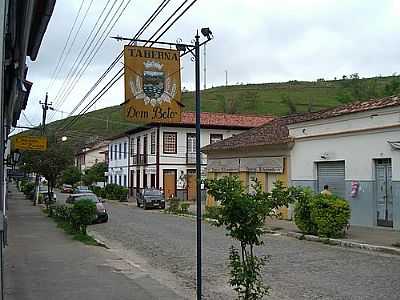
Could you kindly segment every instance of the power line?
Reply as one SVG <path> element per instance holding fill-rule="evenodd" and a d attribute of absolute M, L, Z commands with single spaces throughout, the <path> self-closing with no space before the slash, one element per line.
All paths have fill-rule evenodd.
<path fill-rule="evenodd" d="M 92 39 L 89 46 L 86 50 L 79 63 L 76 67 L 73 73 L 72 77 L 65 80 L 66 84 L 64 86 L 61 92 L 61 87 L 57 95 L 59 98 L 56 100 L 59 102 L 64 103 L 66 98 L 75 86 L 86 70 L 97 53 L 99 51 L 108 35 L 114 27 L 124 11 L 132 0 L 128 0 L 123 8 L 117 18 L 116 17 L 118 12 L 124 4 L 124 0 L 122 0 L 117 8 L 114 12 L 106 26 L 93 47 L 92 50 L 86 58 L 82 65 L 80 64 L 86 54 L 90 48 L 108 17 L 116 3 L 116 0 L 115 1 L 107 14 L 107 15 L 98 29 L 95 35 Z M 78 71 L 75 70 L 79 67 Z M 115 22 L 112 24 L 113 20 Z M 109 31 L 106 33 L 107 29 Z"/>
<path fill-rule="evenodd" d="M 35 127 L 37 126 L 33 125 L 33 123 L 29 120 L 24 111 L 22 111 L 22 114 L 24 118 L 30 126 Z"/>
<path fill-rule="evenodd" d="M 121 68 L 101 91 L 87 104 L 85 108 L 81 110 L 79 114 L 70 122 L 71 123 L 66 125 L 62 128 L 64 129 L 69 126 L 72 126 L 75 121 L 83 114 L 87 112 L 90 108 L 92 106 L 114 85 L 123 75 L 123 68 Z M 151 45 L 152 45 L 157 41 L 165 34 L 168 29 L 172 27 L 176 22 L 178 20 L 182 17 L 184 13 L 197 2 L 197 0 L 193 0 L 191 4 L 185 8 L 183 12 L 174 20 L 173 21 L 157 38 Z M 164 23 L 156 32 L 156 33 L 160 31 L 161 29 L 166 23 L 164 21 Z M 177 10 L 173 13 L 176 14 L 178 10 Z M 188 1 L 186 0 L 183 2 L 185 3 Z M 170 17 L 168 20 L 172 19 Z"/>
<path fill-rule="evenodd" d="M 47 88 L 48 91 L 50 87 L 51 87 L 55 80 L 56 76 L 55 76 L 57 72 L 62 58 L 64 54 L 70 38 L 72 33 L 74 29 L 79 16 L 85 0 L 82 0 L 80 7 L 79 6 L 78 12 L 75 18 L 72 26 L 68 35 L 67 39 L 65 43 L 62 51 L 59 57 L 58 61 L 54 70 L 51 76 L 51 79 Z"/>
<path fill-rule="evenodd" d="M 123 51 L 121 51 L 119 55 L 114 60 L 106 70 L 91 88 L 74 108 L 70 113 L 70 117 L 79 107 L 96 88 L 100 83 L 123 56 Z M 134 37 L 134 38 L 138 38 L 148 27 L 161 12 L 170 1 L 171 0 L 164 0 L 157 8 L 153 14 L 147 19 L 145 23 L 139 30 Z"/>
<path fill-rule="evenodd" d="M 102 18 L 104 13 L 106 10 L 111 0 L 107 0 L 106 4 L 98 17 L 96 22 L 92 28 L 91 31 L 88 36 L 84 43 L 75 59 L 75 60 L 70 69 L 62 85 L 63 86 L 65 82 L 70 76 L 71 72 L 75 72 L 75 71 L 77 67 L 76 65 L 79 58 L 80 58 L 79 64 L 81 63 L 82 59 L 86 54 L 91 45 L 86 49 L 85 53 L 81 56 L 82 53 L 90 39 L 95 29 Z M 59 101 L 55 101 L 55 105 L 58 105 Z M 51 117 L 51 120 L 54 116 L 54 112 Z M 113 5 L 115 5 L 115 4 L 117 0 L 115 0 Z M 58 93 L 55 99 L 57 100 Z"/>

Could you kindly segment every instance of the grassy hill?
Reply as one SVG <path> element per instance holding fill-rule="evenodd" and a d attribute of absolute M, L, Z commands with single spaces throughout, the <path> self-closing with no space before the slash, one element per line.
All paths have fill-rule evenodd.
<path fill-rule="evenodd" d="M 215 112 L 238 113 L 265 114 L 280 116 L 295 112 L 314 111 L 336 106 L 346 102 L 361 99 L 365 99 L 382 96 L 391 92 L 387 90 L 389 85 L 400 81 L 400 76 L 387 76 L 353 80 L 349 79 L 328 81 L 320 80 L 316 82 L 296 81 L 281 83 L 250 84 L 219 87 L 212 88 L 202 91 L 201 102 L 202 111 Z M 85 144 L 110 137 L 137 126 L 123 120 L 122 107 L 118 106 L 114 106 L 87 113 L 72 126 L 65 131 L 59 131 L 72 118 L 68 118 L 50 123 L 47 128 L 49 134 L 55 134 L 58 140 L 63 136 L 69 137 L 67 143 L 71 145 L 76 149 L 81 147 Z M 195 111 L 194 92 L 184 92 L 181 99 L 185 106 L 184 111 Z M 28 131 L 23 134 L 33 134 L 33 131 Z M 393 89 L 398 89 L 397 84 Z"/>

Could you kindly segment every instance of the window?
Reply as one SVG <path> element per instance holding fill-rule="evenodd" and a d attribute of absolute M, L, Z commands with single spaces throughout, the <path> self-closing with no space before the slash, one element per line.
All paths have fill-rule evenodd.
<path fill-rule="evenodd" d="M 143 154 L 146 155 L 147 155 L 147 148 L 148 150 L 147 145 L 148 137 L 146 134 L 143 138 Z"/>
<path fill-rule="evenodd" d="M 223 139 L 223 135 L 221 134 L 210 134 L 210 144 L 212 144 L 222 140 Z"/>
<path fill-rule="evenodd" d="M 196 135 L 193 133 L 188 133 L 187 136 L 187 153 L 196 153 Z"/>
<path fill-rule="evenodd" d="M 110 161 L 114 160 L 113 159 L 113 148 L 111 144 L 109 147 L 109 149 Z"/>
<path fill-rule="evenodd" d="M 118 146 L 116 143 L 114 146 L 114 160 L 118 160 L 117 159 Z"/>
<path fill-rule="evenodd" d="M 136 150 L 136 154 L 139 155 L 140 153 L 140 137 L 137 137 Z"/>
<path fill-rule="evenodd" d="M 117 175 L 115 175 L 114 178 L 114 184 L 117 184 Z"/>
<path fill-rule="evenodd" d="M 120 142 L 119 144 L 119 159 L 123 158 L 122 157 L 122 146 Z"/>
<path fill-rule="evenodd" d="M 112 178 L 111 174 L 108 178 L 108 181 L 111 185 L 112 183 Z"/>
<path fill-rule="evenodd" d="M 156 140 L 155 132 L 152 132 L 151 135 L 151 154 L 155 154 Z"/>
<path fill-rule="evenodd" d="M 133 157 L 134 155 L 134 138 L 131 138 L 130 141 L 130 154 L 131 152 L 130 156 Z"/>
<path fill-rule="evenodd" d="M 119 184 L 121 187 L 121 175 L 119 175 Z"/>
<path fill-rule="evenodd" d="M 122 175 L 124 176 L 124 187 L 127 187 L 127 176 L 126 175 Z"/>
<path fill-rule="evenodd" d="M 127 142 L 124 142 L 124 156 L 123 156 L 125 160 L 127 157 Z"/>
<path fill-rule="evenodd" d="M 163 135 L 163 152 L 169 154 L 176 154 L 177 152 L 177 133 L 175 132 L 164 132 Z"/>

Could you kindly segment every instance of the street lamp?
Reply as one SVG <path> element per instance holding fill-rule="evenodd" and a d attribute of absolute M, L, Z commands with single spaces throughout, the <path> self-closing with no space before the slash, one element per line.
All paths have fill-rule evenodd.
<path fill-rule="evenodd" d="M 179 51 L 183 53 L 180 54 L 181 57 L 191 52 L 195 62 L 195 89 L 196 109 L 195 113 L 196 119 L 196 191 L 196 236 L 197 270 L 197 289 L 197 300 L 201 300 L 202 296 L 202 257 L 201 238 L 202 234 L 201 225 L 201 166 L 200 139 L 200 132 L 201 126 L 200 113 L 201 109 L 200 102 L 200 47 L 204 45 L 214 38 L 211 31 L 208 27 L 201 29 L 201 33 L 207 39 L 200 44 L 200 37 L 198 31 L 195 36 L 194 44 L 186 44 L 178 42 L 176 43 L 145 40 L 126 38 L 120 36 L 112 37 L 114 39 L 120 41 L 124 40 L 133 42 L 135 45 L 139 42 L 145 43 L 173 46 Z"/>
<path fill-rule="evenodd" d="M 64 142 L 68 140 L 68 137 L 67 136 L 63 136 L 61 139 L 62 142 Z"/>
<path fill-rule="evenodd" d="M 12 158 L 14 165 L 18 163 L 20 159 L 21 155 L 20 151 L 18 149 L 14 151 L 13 154 Z"/>

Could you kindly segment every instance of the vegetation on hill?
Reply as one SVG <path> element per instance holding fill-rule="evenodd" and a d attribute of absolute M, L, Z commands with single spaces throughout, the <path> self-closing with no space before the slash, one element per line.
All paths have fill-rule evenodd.
<path fill-rule="evenodd" d="M 375 77 L 371 78 L 361 78 L 355 73 L 337 80 L 325 80 L 321 78 L 316 81 L 292 81 L 281 83 L 252 84 L 215 87 L 202 91 L 201 105 L 202 111 L 215 112 L 259 114 L 266 114 L 279 116 L 298 112 L 315 111 L 336 106 L 357 100 L 366 100 L 400 93 L 400 76 Z M 121 106 L 114 106 L 87 113 L 70 127 L 66 130 L 60 130 L 72 117 L 50 123 L 47 127 L 47 134 L 55 135 L 57 140 L 61 140 L 62 136 L 68 136 L 67 144 L 77 149 L 85 145 L 119 134 L 124 131 L 134 128 L 138 125 L 124 121 Z M 194 92 L 184 92 L 182 98 L 186 111 L 195 111 Z M 22 133 L 25 134 L 35 134 L 33 130 Z"/>

